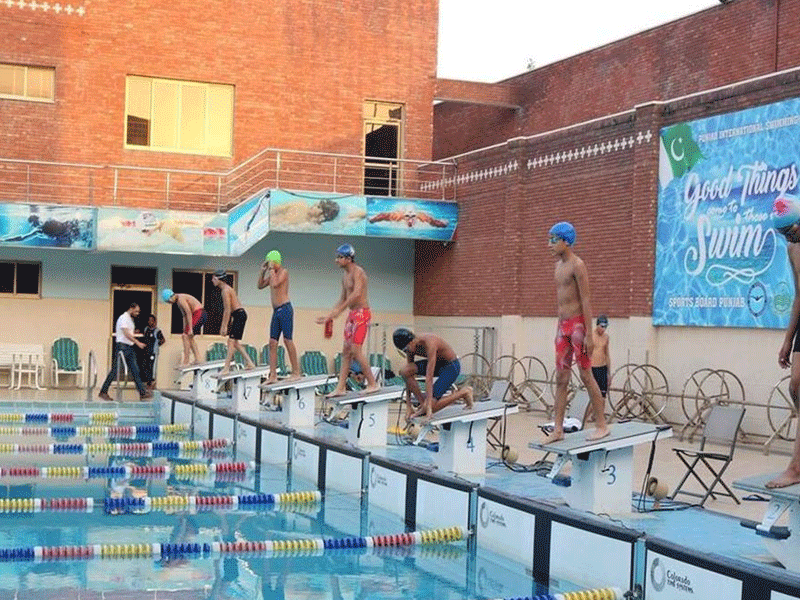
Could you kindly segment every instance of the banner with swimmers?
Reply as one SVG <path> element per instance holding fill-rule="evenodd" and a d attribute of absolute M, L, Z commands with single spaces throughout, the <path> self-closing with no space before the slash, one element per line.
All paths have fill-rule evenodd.
<path fill-rule="evenodd" d="M 87 250 L 95 248 L 95 228 L 97 216 L 97 209 L 93 208 L 69 206 L 52 206 L 20 203 L 20 204 L 0 204 L 0 245 L 11 246 L 50 247 Z"/>
<path fill-rule="evenodd" d="M 783 328 L 787 326 L 794 294 L 793 276 L 787 259 L 785 239 L 772 228 L 774 201 L 778 198 L 797 200 L 800 166 L 800 98 L 665 127 L 660 132 L 659 187 L 653 303 L 653 323 L 659 325 Z"/>
<path fill-rule="evenodd" d="M 98 212 L 97 239 L 97 249 L 109 251 L 131 251 L 151 253 L 199 254 L 213 256 L 223 256 L 227 254 L 227 237 L 228 215 L 224 213 L 211 213 L 184 211 L 147 210 L 128 208 L 99 208 Z"/>
<path fill-rule="evenodd" d="M 457 223 L 458 211 L 457 204 L 409 198 L 372 197 L 315 192 L 301 192 L 272 189 L 270 203 L 270 229 L 275 231 L 331 234 L 350 236 L 369 236 L 450 241 L 453 237 Z"/>

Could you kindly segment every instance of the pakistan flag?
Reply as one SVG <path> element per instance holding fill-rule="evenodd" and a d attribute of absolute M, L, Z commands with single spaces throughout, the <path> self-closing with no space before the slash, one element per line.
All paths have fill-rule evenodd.
<path fill-rule="evenodd" d="M 659 172 L 659 182 L 662 189 L 666 187 L 674 178 L 680 178 L 691 169 L 701 158 L 705 158 L 702 154 L 699 147 L 693 138 L 691 127 L 685 123 L 680 123 L 662 130 L 660 139 Z"/>

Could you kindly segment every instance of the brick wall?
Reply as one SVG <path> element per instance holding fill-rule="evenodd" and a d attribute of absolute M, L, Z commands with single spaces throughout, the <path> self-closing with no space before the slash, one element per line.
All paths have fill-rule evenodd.
<path fill-rule="evenodd" d="M 368 98 L 406 103 L 404 158 L 430 159 L 432 128 L 432 101 L 435 79 L 438 13 L 437 3 L 426 0 L 292 0 L 227 2 L 222 0 L 157 2 L 150 0 L 111 0 L 99 3 L 79 0 L 71 6 L 85 8 L 84 16 L 2 3 L 0 7 L 0 31 L 6 32 L 0 50 L 0 62 L 56 67 L 56 101 L 50 104 L 0 99 L 0 156 L 26 159 L 201 169 L 225 169 L 268 147 L 359 154 L 363 152 L 362 102 Z M 235 85 L 234 157 L 229 159 L 123 149 L 125 76 L 131 74 Z"/>
<path fill-rule="evenodd" d="M 446 103 L 436 105 L 434 116 L 434 157 L 441 158 L 498 143 L 515 136 L 534 134 L 631 109 L 640 104 L 684 96 L 800 65 L 800 0 L 738 0 L 726 5 L 720 5 L 518 76 L 503 82 L 516 86 L 525 108 L 521 111 Z"/>
<path fill-rule="evenodd" d="M 547 249 L 547 233 L 552 223 L 569 219 L 577 228 L 576 253 L 586 261 L 589 271 L 593 312 L 618 317 L 651 315 L 658 188 L 658 137 L 661 127 L 800 96 L 800 69 L 664 103 L 643 104 L 630 111 L 550 133 L 512 139 L 502 145 L 460 156 L 455 184 L 460 208 L 457 241 L 446 246 L 428 242 L 417 242 L 414 314 L 429 316 L 549 316 L 555 314 L 554 260 Z"/>

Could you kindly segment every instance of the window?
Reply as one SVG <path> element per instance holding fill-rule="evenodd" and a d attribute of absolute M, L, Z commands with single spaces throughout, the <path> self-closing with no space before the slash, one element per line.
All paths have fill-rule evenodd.
<path fill-rule="evenodd" d="M 6 295 L 36 297 L 40 297 L 41 281 L 41 263 L 15 262 L 0 262 L 0 295 Z"/>
<path fill-rule="evenodd" d="M 364 147 L 365 162 L 364 179 L 364 195 L 397 196 L 400 171 L 399 165 L 401 132 L 403 118 L 403 104 L 374 101 L 365 101 L 364 106 L 364 132 L 365 136 Z"/>
<path fill-rule="evenodd" d="M 51 68 L 6 64 L 0 63 L 0 98 L 10 98 L 37 101 L 54 101 L 54 81 L 55 69 Z"/>
<path fill-rule="evenodd" d="M 126 121 L 125 144 L 126 148 L 192 153 L 219 156 L 232 156 L 233 107 L 234 86 L 226 85 L 130 76 L 126 79 Z"/>
<path fill-rule="evenodd" d="M 176 271 L 173 274 L 172 290 L 176 293 L 188 293 L 202 302 L 207 314 L 207 320 L 200 333 L 214 335 L 219 334 L 222 323 L 223 309 L 223 303 L 219 289 L 213 285 L 211 279 L 213 271 Z M 183 317 L 177 305 L 173 304 L 170 329 L 172 334 L 181 334 L 183 330 Z M 229 272 L 229 284 L 236 290 L 238 274 L 234 272 Z"/>

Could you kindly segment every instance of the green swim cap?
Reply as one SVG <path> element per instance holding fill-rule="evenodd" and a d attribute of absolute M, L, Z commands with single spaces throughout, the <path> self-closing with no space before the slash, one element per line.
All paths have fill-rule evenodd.
<path fill-rule="evenodd" d="M 279 251 L 275 250 L 272 250 L 266 255 L 265 260 L 268 262 L 272 261 L 280 265 L 282 264 L 282 257 Z"/>

